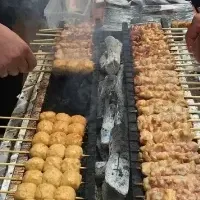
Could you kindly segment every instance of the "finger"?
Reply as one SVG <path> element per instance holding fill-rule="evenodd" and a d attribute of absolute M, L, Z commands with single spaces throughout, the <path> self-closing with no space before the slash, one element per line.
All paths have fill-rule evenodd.
<path fill-rule="evenodd" d="M 37 61 L 35 57 L 30 49 L 30 47 L 28 51 L 27 50 L 26 59 L 27 64 L 28 62 L 28 67 L 29 71 L 31 71 L 36 67 L 37 63 Z"/>
<path fill-rule="evenodd" d="M 18 69 L 20 73 L 28 73 L 29 71 L 29 69 L 27 61 L 25 59 L 21 58 L 20 65 L 18 65 Z"/>
<path fill-rule="evenodd" d="M 19 71 L 17 67 L 15 65 L 14 67 L 11 65 L 9 65 L 7 69 L 7 73 L 12 76 L 17 76 L 19 73 Z"/>
<path fill-rule="evenodd" d="M 187 46 L 189 51 L 192 51 L 192 47 L 194 44 L 194 43 L 200 32 L 200 14 L 196 14 L 198 15 L 195 15 L 191 24 L 188 29 L 187 33 L 186 34 L 186 40 Z"/>
<path fill-rule="evenodd" d="M 0 78 L 4 78 L 8 76 L 8 75 L 7 71 L 5 67 L 1 67 L 0 70 Z"/>

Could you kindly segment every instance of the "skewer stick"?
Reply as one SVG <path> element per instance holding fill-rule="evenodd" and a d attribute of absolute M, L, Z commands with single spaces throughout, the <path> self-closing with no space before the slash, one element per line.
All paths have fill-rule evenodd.
<path fill-rule="evenodd" d="M 12 141 L 10 142 L 15 141 L 19 141 L 28 142 L 32 142 L 32 140 L 30 139 L 19 139 L 5 138 L 0 138 L 0 141 Z"/>
<path fill-rule="evenodd" d="M 36 58 L 39 62 L 39 60 L 44 61 L 53 61 L 55 59 L 53 58 Z M 42 63 L 42 65 L 43 65 L 43 64 Z M 52 65 L 51 64 L 51 66 L 52 66 Z"/>
<path fill-rule="evenodd" d="M 16 117 L 10 117 L 0 116 L 0 119 L 10 119 L 23 120 L 35 121 L 40 120 L 35 118 L 30 118 Z"/>
<path fill-rule="evenodd" d="M 52 64 L 42 63 L 41 64 L 37 64 L 37 66 L 48 67 L 52 67 Z"/>
<path fill-rule="evenodd" d="M 192 131 L 200 131 L 200 128 L 191 128 Z"/>
<path fill-rule="evenodd" d="M 24 164 L 18 163 L 0 163 L 0 166 L 13 166 L 20 167 L 24 167 Z"/>
<path fill-rule="evenodd" d="M 45 46 L 43 45 L 50 46 L 55 46 L 57 44 L 55 43 L 41 43 L 31 42 L 30 45 L 41 45 Z"/>
<path fill-rule="evenodd" d="M 175 32 L 167 33 L 169 32 L 164 32 L 165 35 L 173 35 L 171 36 L 176 35 L 174 36 L 178 35 L 182 35 L 181 36 L 186 34 L 183 32 Z"/>
<path fill-rule="evenodd" d="M 181 71 L 185 71 L 198 72 L 196 69 L 175 69 L 175 71 L 179 71 L 177 72 Z"/>
<path fill-rule="evenodd" d="M 187 28 L 176 28 L 171 27 L 167 28 L 161 28 L 164 30 L 187 30 Z"/>
<path fill-rule="evenodd" d="M 186 46 L 186 44 L 185 43 L 181 44 L 182 43 L 176 44 L 173 43 L 168 45 L 171 47 L 182 46 Z"/>
<path fill-rule="evenodd" d="M 189 85 L 195 84 L 200 85 L 200 82 L 190 82 L 184 81 L 180 81 L 180 84 L 184 84 L 186 85 L 189 84 L 187 85 L 191 84 Z"/>
<path fill-rule="evenodd" d="M 32 53 L 35 55 L 54 55 L 54 52 L 38 52 L 36 53 Z"/>
<path fill-rule="evenodd" d="M 194 55 L 191 53 L 171 53 L 171 55 Z"/>
<path fill-rule="evenodd" d="M 33 40 L 33 42 L 54 42 L 56 40 L 54 39 L 35 39 L 37 40 Z"/>
<path fill-rule="evenodd" d="M 22 181 L 22 178 L 18 178 L 8 177 L 0 177 L 0 180 L 5 180 L 18 181 Z"/>
<path fill-rule="evenodd" d="M 200 114 L 200 111 L 189 111 L 190 114 Z"/>
<path fill-rule="evenodd" d="M 184 96 L 184 98 L 189 99 L 199 99 L 200 97 L 200 96 Z"/>
<path fill-rule="evenodd" d="M 7 126 L 0 126 L 0 128 L 11 129 L 25 129 L 30 130 L 34 130 L 37 128 L 29 127 L 21 127 Z"/>
<path fill-rule="evenodd" d="M 30 73 L 41 73 L 42 72 L 47 73 L 51 73 L 53 71 L 51 70 L 35 70 Z"/>
<path fill-rule="evenodd" d="M 52 34 L 40 33 L 36 33 L 36 36 L 41 36 L 54 37 L 60 37 L 60 34 Z"/>
<path fill-rule="evenodd" d="M 39 32 L 54 31 L 60 31 L 64 29 L 62 28 L 55 28 L 53 29 L 39 29 Z"/>
<path fill-rule="evenodd" d="M 192 62 L 196 60 L 193 59 L 176 59 L 173 61 L 180 62 L 184 61 L 184 62 L 188 61 Z"/>
<path fill-rule="evenodd" d="M 189 119 L 188 122 L 200 122 L 200 119 Z"/>
<path fill-rule="evenodd" d="M 179 74 L 178 77 L 199 77 L 200 75 L 200 74 Z"/>
<path fill-rule="evenodd" d="M 176 64 L 177 67 L 190 66 L 194 66 L 192 65 L 199 66 L 199 64 L 195 63 L 190 64 L 186 63 L 187 64 L 183 63 L 179 63 L 181 64 Z"/>
<path fill-rule="evenodd" d="M 188 106 L 200 106 L 200 103 L 188 103 Z"/>
<path fill-rule="evenodd" d="M 192 88 L 182 88 L 183 90 L 187 91 L 190 90 L 188 91 L 200 90 L 200 87 L 196 87 Z"/>
<path fill-rule="evenodd" d="M 167 36 L 167 39 L 173 39 L 176 38 L 174 39 L 179 38 L 185 38 L 185 35 L 180 35 L 182 36 Z"/>

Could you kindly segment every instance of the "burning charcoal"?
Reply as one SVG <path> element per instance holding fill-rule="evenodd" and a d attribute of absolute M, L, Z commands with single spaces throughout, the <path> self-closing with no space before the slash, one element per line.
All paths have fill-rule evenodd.
<path fill-rule="evenodd" d="M 127 159 L 129 155 L 126 153 L 121 154 L 119 153 L 113 153 L 115 154 L 111 154 L 106 166 L 105 177 L 105 184 L 106 182 L 105 188 L 103 187 L 105 194 L 104 192 L 105 197 L 106 190 L 110 190 L 107 188 L 112 188 L 116 195 L 117 193 L 119 198 L 119 199 L 126 196 L 128 194 L 129 186 L 129 160 Z M 114 199 L 118 199 L 118 198 L 114 198 Z"/>
<path fill-rule="evenodd" d="M 106 47 L 106 51 L 105 52 L 100 59 L 100 63 L 101 69 L 107 72 L 107 74 L 112 75 L 116 75 L 120 68 L 120 59 L 122 47 L 122 45 L 120 41 L 111 36 L 108 36 L 105 40 Z"/>
<path fill-rule="evenodd" d="M 114 104 L 110 104 L 109 106 L 109 103 L 107 107 L 106 105 L 105 113 L 106 112 L 104 116 L 103 122 L 101 130 L 101 143 L 104 148 L 107 147 L 108 147 L 110 141 L 111 133 L 112 130 L 114 126 L 114 118 L 116 107 Z"/>

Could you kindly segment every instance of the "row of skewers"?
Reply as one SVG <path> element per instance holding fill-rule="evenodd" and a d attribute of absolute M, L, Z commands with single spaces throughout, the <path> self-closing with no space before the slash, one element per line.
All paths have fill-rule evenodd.
<path fill-rule="evenodd" d="M 32 148 L 28 151 L 19 151 L 15 153 L 21 153 L 30 154 L 31 158 L 25 163 L 18 163 L 13 165 L 18 166 L 24 166 L 26 170 L 23 178 L 8 178 L 8 180 L 19 181 L 23 182 L 18 186 L 14 196 L 17 199 L 23 200 L 24 199 L 66 199 L 70 200 L 75 199 L 84 199 L 80 197 L 76 197 L 75 191 L 83 184 L 82 180 L 82 176 L 79 171 L 85 169 L 85 167 L 81 167 L 81 158 L 89 155 L 83 155 L 83 151 L 81 147 L 85 131 L 87 121 L 83 116 L 77 115 L 70 117 L 68 114 L 62 113 L 57 114 L 51 111 L 40 113 L 40 119 L 37 125 L 37 132 L 31 141 L 32 143 Z M 13 191 L 1 191 L 1 193 L 13 194 Z"/>
<path fill-rule="evenodd" d="M 192 141 L 195 137 L 194 130 L 191 123 L 189 110 L 181 84 L 179 79 L 179 75 L 176 70 L 176 59 L 171 55 L 169 46 L 167 42 L 169 38 L 162 30 L 158 24 L 153 23 L 139 26 L 134 26 L 131 31 L 131 37 L 133 49 L 133 55 L 135 62 L 135 69 L 138 73 L 134 80 L 137 99 L 138 121 L 138 128 L 140 132 L 140 141 L 142 145 L 139 153 L 143 163 L 141 167 L 143 174 L 147 177 L 143 179 L 143 184 L 135 183 L 144 187 L 147 200 L 179 200 L 188 199 L 195 200 L 199 199 L 200 193 L 198 186 L 200 182 L 199 176 L 200 156 L 197 151 L 199 147 L 197 143 Z M 142 195 L 137 198 L 144 198 Z"/>

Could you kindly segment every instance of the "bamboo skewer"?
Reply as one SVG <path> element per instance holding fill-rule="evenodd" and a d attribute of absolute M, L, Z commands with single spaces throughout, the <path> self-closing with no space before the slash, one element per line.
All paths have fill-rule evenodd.
<path fill-rule="evenodd" d="M 62 31 L 64 29 L 62 28 L 55 28 L 53 29 L 39 29 L 39 32 L 54 31 Z"/>
<path fill-rule="evenodd" d="M 199 99 L 200 97 L 200 96 L 184 96 L 184 98 L 189 99 Z"/>
<path fill-rule="evenodd" d="M 178 77 L 199 77 L 200 75 L 200 74 L 179 74 Z"/>
<path fill-rule="evenodd" d="M 30 130 L 34 130 L 37 128 L 29 127 L 21 127 L 7 126 L 0 126 L 0 128 L 11 129 L 25 129 Z"/>
<path fill-rule="evenodd" d="M 181 35 L 185 36 L 185 33 L 183 32 L 173 32 L 169 33 L 171 32 L 167 33 L 169 32 L 164 32 L 165 35 L 173 35 L 171 36 L 176 35 L 174 36 L 178 35 L 178 36 L 180 35 L 183 36 Z"/>
<path fill-rule="evenodd" d="M 200 87 L 196 87 L 192 88 L 181 88 L 186 91 L 191 91 L 189 90 L 193 91 L 196 90 L 200 90 Z"/>
<path fill-rule="evenodd" d="M 200 85 L 200 82 L 190 82 L 184 81 L 180 81 L 180 85 L 181 84 L 185 85 L 183 84 L 188 85 L 186 84 L 190 85 L 194 84 L 195 86 L 195 84 Z"/>
<path fill-rule="evenodd" d="M 45 46 L 43 45 L 50 46 L 55 46 L 57 44 L 55 43 L 44 43 L 40 42 L 42 43 L 31 42 L 30 45 L 41 45 Z"/>
<path fill-rule="evenodd" d="M 40 119 L 32 118 L 28 118 L 24 117 L 26 118 L 20 117 L 10 117 L 0 116 L 0 119 L 10 119 L 21 120 L 25 120 L 36 121 Z"/>
<path fill-rule="evenodd" d="M 41 73 L 42 72 L 47 73 L 51 73 L 53 71 L 51 70 L 35 70 L 30 73 Z"/>
<path fill-rule="evenodd" d="M 164 30 L 187 30 L 187 28 L 176 28 L 171 27 L 167 28 L 161 28 Z"/>
<path fill-rule="evenodd" d="M 182 43 L 176 44 L 173 43 L 168 45 L 171 47 L 182 46 L 186 46 L 186 44 L 184 43 L 180 44 Z"/>
<path fill-rule="evenodd" d="M 0 141 L 12 141 L 10 142 L 15 141 L 13 142 L 19 141 L 28 142 L 32 142 L 32 140 L 30 139 L 19 139 L 5 138 L 0 138 Z"/>
<path fill-rule="evenodd" d="M 53 61 L 55 59 L 53 58 L 37 58 L 37 61 L 41 60 L 42 61 Z M 43 65 L 43 64 L 42 63 L 42 65 Z"/>
<path fill-rule="evenodd" d="M 196 63 L 190 63 L 192 64 L 184 63 L 179 63 L 181 64 L 176 64 L 177 67 L 181 67 L 185 66 L 183 67 L 187 66 L 191 66 L 196 65 L 194 66 L 199 66 L 200 64 Z"/>
<path fill-rule="evenodd" d="M 32 53 L 35 55 L 54 55 L 54 52 L 38 52 L 36 53 Z"/>
<path fill-rule="evenodd" d="M 180 62 L 184 62 L 182 61 L 186 62 L 191 61 L 189 62 L 194 62 L 196 60 L 194 59 L 176 59 L 173 61 Z"/>
<path fill-rule="evenodd" d="M 20 178 L 7 177 L 0 177 L 0 180 L 5 180 L 18 181 L 22 181 L 22 178 L 18 177 Z"/>
<path fill-rule="evenodd" d="M 54 37 L 60 37 L 60 34 L 52 34 L 40 33 L 36 33 L 36 36 L 41 36 Z"/>
<path fill-rule="evenodd" d="M 167 36 L 166 35 L 167 39 L 172 39 L 181 38 L 185 38 L 185 35 L 180 35 L 182 36 Z"/>
<path fill-rule="evenodd" d="M 198 70 L 194 69 L 176 69 L 174 70 L 179 72 L 184 71 L 182 72 L 186 71 L 197 72 L 200 72 Z"/>
<path fill-rule="evenodd" d="M 33 40 L 33 42 L 54 42 L 56 40 L 54 39 L 35 39 L 37 40 Z"/>
<path fill-rule="evenodd" d="M 48 67 L 52 67 L 52 64 L 44 63 L 40 63 L 42 64 L 37 64 L 37 66 Z"/>
<path fill-rule="evenodd" d="M 171 55 L 194 55 L 191 53 L 171 53 Z"/>

